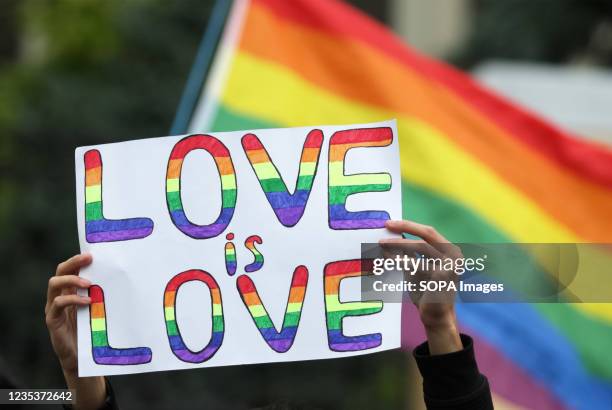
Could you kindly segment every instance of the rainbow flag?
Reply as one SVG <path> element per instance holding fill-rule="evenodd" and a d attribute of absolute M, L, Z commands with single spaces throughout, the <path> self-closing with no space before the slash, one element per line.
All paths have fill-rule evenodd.
<path fill-rule="evenodd" d="M 401 151 L 404 217 L 436 226 L 449 239 L 459 242 L 608 242 L 612 241 L 612 151 L 573 137 L 478 85 L 469 76 L 414 51 L 384 27 L 353 8 L 336 0 L 237 0 L 233 3 L 198 105 L 193 114 L 190 130 L 215 131 L 328 124 L 364 123 L 397 118 Z M 464 304 L 457 307 L 462 330 L 474 336 L 480 368 L 490 379 L 498 409 L 609 409 L 612 404 L 612 306 L 604 304 Z M 404 323 L 404 343 L 409 347 L 424 340 L 414 309 L 406 305 Z"/>

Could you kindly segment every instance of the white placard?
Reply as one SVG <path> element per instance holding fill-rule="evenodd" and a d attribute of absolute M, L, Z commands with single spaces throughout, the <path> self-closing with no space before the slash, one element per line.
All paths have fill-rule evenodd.
<path fill-rule="evenodd" d="M 95 285 L 88 291 L 93 304 L 78 311 L 79 376 L 109 375 L 215 366 L 345 357 L 400 347 L 401 305 L 360 300 L 360 244 L 391 236 L 383 227 L 385 219 L 401 219 L 401 185 L 396 121 L 370 124 L 239 131 L 146 139 L 78 148 L 75 153 L 78 232 L 81 250 L 93 254 L 93 263 L 80 273 Z"/>

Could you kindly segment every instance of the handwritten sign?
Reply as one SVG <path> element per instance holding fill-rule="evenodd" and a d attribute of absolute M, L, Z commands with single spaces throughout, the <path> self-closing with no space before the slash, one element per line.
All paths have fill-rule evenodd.
<path fill-rule="evenodd" d="M 391 236 L 384 228 L 385 220 L 401 218 L 401 194 L 397 133 L 394 121 L 373 124 L 242 131 L 156 138 L 77 148 L 75 154 L 78 228 L 81 250 L 93 253 L 93 264 L 80 273 L 95 284 L 88 290 L 92 306 L 78 310 L 79 376 L 122 374 L 174 369 L 344 357 L 400 347 L 400 305 L 360 299 L 360 244 Z"/>

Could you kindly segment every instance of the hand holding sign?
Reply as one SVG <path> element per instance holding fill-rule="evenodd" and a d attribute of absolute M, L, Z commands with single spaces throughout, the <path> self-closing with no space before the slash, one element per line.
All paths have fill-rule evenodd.
<path fill-rule="evenodd" d="M 79 374 L 83 376 L 129 373 L 170 369 L 339 357 L 400 347 L 400 306 L 376 301 L 360 301 L 359 280 L 343 280 L 363 275 L 359 259 L 361 242 L 375 242 L 389 233 L 384 230 L 385 220 L 401 218 L 399 175 L 399 161 L 395 122 L 364 125 L 246 131 L 159 138 L 76 149 L 77 212 L 81 250 L 92 252 L 95 261 L 81 273 L 94 284 L 88 290 L 92 305 L 78 311 Z"/>

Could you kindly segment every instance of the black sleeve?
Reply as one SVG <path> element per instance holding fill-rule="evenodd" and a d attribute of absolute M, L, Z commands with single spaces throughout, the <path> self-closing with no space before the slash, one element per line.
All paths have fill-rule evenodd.
<path fill-rule="evenodd" d="M 486 377 L 479 372 L 474 354 L 473 342 L 471 337 L 462 334 L 461 338 L 464 349 L 457 352 L 440 355 L 430 355 L 428 346 L 426 342 L 418 346 L 413 353 L 420 371 L 423 377 L 423 387 L 426 406 L 428 410 L 493 410 L 493 406 L 490 389 Z"/>
<path fill-rule="evenodd" d="M 108 378 L 105 378 L 106 388 L 107 395 L 103 406 L 96 410 L 119 410 L 119 408 L 116 401 L 116 397 L 113 390 Z M 73 409 L 73 405 L 64 405 L 64 410 L 69 410 Z"/>
<path fill-rule="evenodd" d="M 116 396 L 108 379 L 109 378 L 105 378 L 107 391 L 107 396 L 105 401 L 105 405 L 99 410 L 119 410 L 119 408 L 116 401 Z"/>

